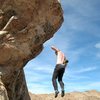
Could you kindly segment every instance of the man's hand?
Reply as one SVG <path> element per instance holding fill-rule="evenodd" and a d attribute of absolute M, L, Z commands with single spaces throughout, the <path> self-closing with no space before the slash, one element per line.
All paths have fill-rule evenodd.
<path fill-rule="evenodd" d="M 54 50 L 56 48 L 53 46 L 50 47 Z"/>
<path fill-rule="evenodd" d="M 59 49 L 53 46 L 51 46 L 51 50 L 52 49 L 57 52 L 60 51 Z"/>

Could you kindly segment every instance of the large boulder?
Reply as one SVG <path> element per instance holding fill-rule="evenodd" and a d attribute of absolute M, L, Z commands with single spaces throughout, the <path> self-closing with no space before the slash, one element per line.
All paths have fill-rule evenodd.
<path fill-rule="evenodd" d="M 30 100 L 30 99 L 27 88 L 23 68 L 29 60 L 33 59 L 34 58 L 42 51 L 43 47 L 43 43 L 49 39 L 53 37 L 54 33 L 59 29 L 63 21 L 63 14 L 61 6 L 58 0 L 0 0 L 0 71 L 2 74 L 2 81 L 5 86 L 6 90 L 7 89 L 9 100 Z"/>

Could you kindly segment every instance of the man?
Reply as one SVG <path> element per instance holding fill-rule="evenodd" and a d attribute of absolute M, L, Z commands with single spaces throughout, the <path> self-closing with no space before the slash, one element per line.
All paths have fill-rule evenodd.
<path fill-rule="evenodd" d="M 63 75 L 65 71 L 65 68 L 68 62 L 68 61 L 65 56 L 64 53 L 57 48 L 53 46 L 50 47 L 54 50 L 57 57 L 57 60 L 56 67 L 55 67 L 52 79 L 53 86 L 55 91 L 55 99 L 58 95 L 59 91 L 58 92 L 58 87 L 56 79 L 58 78 L 58 81 L 60 85 L 61 89 L 61 96 L 63 97 L 65 94 L 64 88 L 64 84 L 62 80 Z"/>

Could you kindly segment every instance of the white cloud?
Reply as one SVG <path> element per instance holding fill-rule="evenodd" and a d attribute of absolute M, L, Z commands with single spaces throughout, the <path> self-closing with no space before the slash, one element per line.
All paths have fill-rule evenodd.
<path fill-rule="evenodd" d="M 84 67 L 86 68 L 81 68 L 81 69 L 75 72 L 76 73 L 81 73 L 93 71 L 97 69 L 97 67 L 87 67 L 89 68 Z"/>
<path fill-rule="evenodd" d="M 51 84 L 41 84 L 41 82 L 39 83 L 38 83 L 34 84 L 36 83 L 28 84 L 29 91 L 35 94 L 44 94 L 47 93 L 45 94 L 52 92 L 53 90 L 53 88 Z M 45 83 L 46 83 L 46 82 L 45 81 Z"/>
<path fill-rule="evenodd" d="M 52 66 L 47 65 L 47 66 L 35 67 L 34 66 L 33 70 L 43 72 L 48 74 L 52 74 L 53 70 L 54 69 L 50 67 Z"/>
<path fill-rule="evenodd" d="M 44 74 L 41 75 L 39 73 L 33 72 L 33 73 L 32 72 L 31 73 L 27 73 L 26 71 L 25 76 L 26 76 L 26 81 L 27 81 L 27 83 L 29 83 L 30 84 L 32 82 L 33 84 L 34 82 L 39 82 L 39 81 L 45 80 L 47 78 L 47 76 L 45 76 Z M 41 77 L 40 77 L 41 76 Z"/>
<path fill-rule="evenodd" d="M 98 44 L 95 44 L 95 47 L 98 49 L 100 49 L 100 43 L 96 43 Z"/>
<path fill-rule="evenodd" d="M 98 48 L 96 49 L 100 50 L 100 42 L 99 42 L 95 44 L 95 48 Z M 96 57 L 100 58 L 100 52 L 99 50 L 97 53 L 96 51 Z"/>
<path fill-rule="evenodd" d="M 77 81 L 82 79 L 86 80 L 84 79 L 89 79 L 89 77 L 87 76 L 79 75 L 66 73 L 64 77 L 64 80 L 68 81 L 69 80 L 70 81 L 77 80 Z"/>
<path fill-rule="evenodd" d="M 85 91 L 90 89 L 88 85 L 87 87 L 87 83 L 83 83 L 77 82 L 79 83 L 75 82 L 69 82 L 65 84 L 65 90 L 69 92 L 78 91 Z"/>
<path fill-rule="evenodd" d="M 100 89 L 100 82 L 92 82 L 94 83 L 90 83 L 89 86 L 92 87 L 99 87 Z"/>
<path fill-rule="evenodd" d="M 61 1 L 63 6 L 62 6 L 64 10 L 64 17 L 65 15 L 64 25 L 66 28 L 66 33 L 69 30 L 76 34 L 78 33 L 74 31 L 85 31 L 87 33 L 91 34 L 95 36 L 100 37 L 99 33 L 100 29 L 99 27 L 97 27 L 99 26 L 94 23 L 99 22 L 100 14 L 99 15 L 99 10 L 97 10 L 100 3 L 98 0 L 92 1 L 91 3 L 91 0 L 83 0 L 85 1 L 77 0 L 63 0 Z"/>
<path fill-rule="evenodd" d="M 43 60 L 42 59 L 38 60 L 31 61 L 25 66 L 29 66 L 26 68 L 25 69 L 26 74 L 28 70 L 29 73 L 29 71 L 32 72 L 32 73 L 37 71 L 42 73 L 51 74 L 53 72 L 54 66 L 50 64 L 46 63 L 48 62 L 43 62 Z M 45 59 L 44 57 L 43 59 Z"/>
<path fill-rule="evenodd" d="M 77 62 L 80 58 L 83 53 L 84 53 L 86 48 L 79 48 L 75 49 L 71 48 L 73 49 L 68 51 L 68 56 L 71 60 L 68 62 L 71 63 L 69 62 L 73 63 Z"/>
<path fill-rule="evenodd" d="M 99 12 L 99 11 L 96 11 L 96 8 L 97 6 L 96 6 L 99 2 L 97 0 L 91 2 L 91 0 L 84 0 L 84 1 L 80 1 L 80 0 L 61 0 L 62 4 L 66 8 L 68 7 L 69 8 L 70 7 L 70 11 L 72 9 L 72 10 L 77 11 L 75 13 L 77 14 L 77 13 L 79 13 L 84 16 L 92 17 L 99 15 L 97 12 Z M 84 6 L 84 5 L 86 5 Z M 93 13 L 94 12 L 94 14 Z M 95 11 L 96 11 L 96 12 Z"/>
<path fill-rule="evenodd" d="M 100 58 L 100 52 L 95 55 L 99 58 Z"/>
<path fill-rule="evenodd" d="M 91 77 L 87 75 L 88 76 L 83 75 L 84 73 L 94 71 L 99 68 L 95 67 L 86 67 L 88 68 L 85 67 L 83 68 L 81 68 L 73 70 L 69 70 L 65 73 L 64 80 L 66 80 L 67 81 L 68 80 L 70 81 L 77 80 L 75 81 L 84 80 L 82 79 L 87 80 L 91 78 Z"/>
<path fill-rule="evenodd" d="M 72 82 L 74 83 L 70 82 L 68 84 L 68 81 L 65 85 L 65 89 L 69 92 L 76 91 L 81 91 L 94 90 L 99 90 L 100 88 L 100 82 L 99 81 L 97 82 L 85 82 L 87 81 L 80 83 L 79 81 L 78 83 Z"/>

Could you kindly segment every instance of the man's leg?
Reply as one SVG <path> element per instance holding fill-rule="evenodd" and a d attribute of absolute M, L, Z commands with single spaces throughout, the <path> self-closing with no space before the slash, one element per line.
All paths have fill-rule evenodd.
<path fill-rule="evenodd" d="M 61 96 L 63 97 L 65 93 L 64 90 L 64 82 L 62 81 L 63 75 L 65 71 L 65 69 L 63 68 L 61 69 L 60 70 L 58 76 L 58 81 L 60 85 L 61 89 L 62 93 L 61 91 Z"/>
<path fill-rule="evenodd" d="M 59 92 L 58 89 L 57 81 L 56 81 L 58 74 L 57 68 L 56 67 L 53 73 L 52 82 L 55 92 L 55 99 L 57 97 Z"/>

